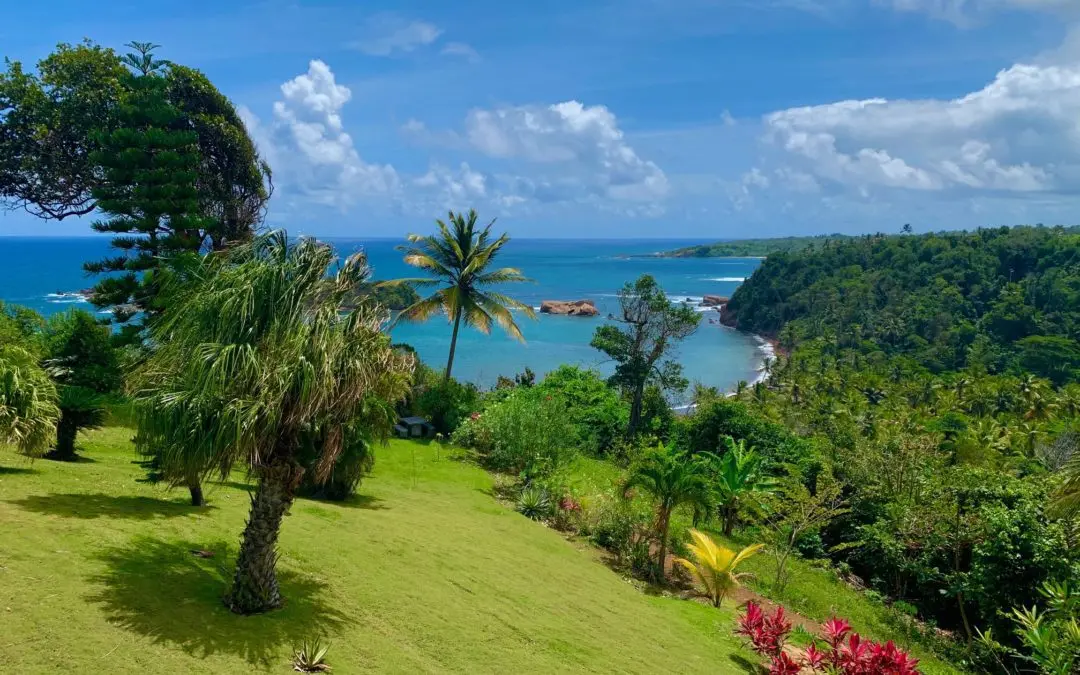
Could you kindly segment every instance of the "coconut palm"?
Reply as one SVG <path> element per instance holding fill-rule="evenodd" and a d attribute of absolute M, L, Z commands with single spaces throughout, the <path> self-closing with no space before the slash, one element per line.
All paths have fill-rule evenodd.
<path fill-rule="evenodd" d="M 38 455 L 46 449 L 54 436 L 60 413 L 57 403 L 58 397 L 55 385 L 39 364 L 38 359 L 32 351 L 16 344 L 0 344 L 0 444 L 14 446 L 23 453 L 33 456 Z"/>
<path fill-rule="evenodd" d="M 240 246 L 192 262 L 181 280 L 166 287 L 170 308 L 149 329 L 156 347 L 135 375 L 139 445 L 158 447 L 165 476 L 182 476 L 190 470 L 227 476 L 234 467 L 244 466 L 257 482 L 227 603 L 234 612 L 249 614 L 277 608 L 282 602 L 275 571 L 279 528 L 307 471 L 318 481 L 326 481 L 343 449 L 353 443 L 354 420 L 365 415 L 372 402 L 393 402 L 405 396 L 413 363 L 412 357 L 391 348 L 389 337 L 379 330 L 387 317 L 380 310 L 367 306 L 345 310 L 356 288 L 369 277 L 364 256 L 356 255 L 338 264 L 330 247 L 306 238 L 290 245 L 284 233 L 271 233 Z"/>
<path fill-rule="evenodd" d="M 695 543 L 686 546 L 695 560 L 675 558 L 675 562 L 688 570 L 695 581 L 703 587 L 704 593 L 712 602 L 715 607 L 720 607 L 727 594 L 739 586 L 741 580 L 751 574 L 736 571 L 740 564 L 763 548 L 764 544 L 755 544 L 744 548 L 737 552 L 717 544 L 707 535 L 694 529 L 688 530 Z"/>
<path fill-rule="evenodd" d="M 676 508 L 683 505 L 691 506 L 702 512 L 708 512 L 712 506 L 712 494 L 708 483 L 709 471 L 705 460 L 679 451 L 672 446 L 665 447 L 661 446 L 646 454 L 634 467 L 624 485 L 624 495 L 629 495 L 634 488 L 641 488 L 655 500 L 657 513 L 655 527 L 658 549 L 655 570 L 656 577 L 662 580 L 667 555 L 671 514 Z"/>
<path fill-rule="evenodd" d="M 467 216 L 450 211 L 448 218 L 449 223 L 436 219 L 438 231 L 435 235 L 408 235 L 409 245 L 400 247 L 405 254 L 405 262 L 428 273 L 430 277 L 398 280 L 386 283 L 420 286 L 445 284 L 439 290 L 403 310 L 399 318 L 422 322 L 441 310 L 453 326 L 445 377 L 450 379 L 461 321 L 485 333 L 489 333 L 492 322 L 496 323 L 515 339 L 525 340 L 510 310 L 518 310 L 530 318 L 535 318 L 535 313 L 531 307 L 505 295 L 486 288 L 498 284 L 528 281 L 517 268 L 488 269 L 510 237 L 504 234 L 492 240 L 491 229 L 495 221 L 482 228 L 477 228 L 477 212 L 471 209 Z"/>
<path fill-rule="evenodd" d="M 739 517 L 740 512 L 755 495 L 768 494 L 776 489 L 776 482 L 764 474 L 764 459 L 751 448 L 747 448 L 744 440 L 735 441 L 729 436 L 724 439 L 727 446 L 727 451 L 718 462 L 718 470 L 715 477 L 719 510 L 723 525 L 724 536 L 730 536 Z"/>

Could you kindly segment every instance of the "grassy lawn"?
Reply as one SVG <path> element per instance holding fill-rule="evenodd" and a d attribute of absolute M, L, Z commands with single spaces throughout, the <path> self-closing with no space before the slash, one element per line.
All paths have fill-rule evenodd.
<path fill-rule="evenodd" d="M 8 449 L 0 452 L 0 670 L 7 672 L 291 672 L 290 651 L 307 637 L 322 636 L 332 642 L 328 659 L 335 672 L 744 672 L 744 652 L 730 633 L 734 612 L 642 593 L 601 564 L 595 552 L 500 506 L 490 495 L 491 478 L 478 468 L 436 457 L 434 449 L 398 441 L 379 451 L 376 473 L 363 484 L 362 498 L 343 504 L 298 500 L 283 528 L 279 569 L 287 607 L 268 616 L 238 617 L 220 603 L 249 504 L 243 481 L 207 486 L 211 507 L 197 510 L 185 505 L 186 491 L 169 492 L 136 481 L 141 471 L 131 463 L 130 429 L 108 428 L 81 438 L 81 452 L 89 461 L 67 465 L 41 460 L 28 464 Z M 215 552 L 209 560 L 191 554 L 199 549 Z"/>

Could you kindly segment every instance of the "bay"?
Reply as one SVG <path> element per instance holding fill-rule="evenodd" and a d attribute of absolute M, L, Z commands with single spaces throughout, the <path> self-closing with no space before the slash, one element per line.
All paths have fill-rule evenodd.
<path fill-rule="evenodd" d="M 518 316 L 527 343 L 519 343 L 495 328 L 490 336 L 463 327 L 454 364 L 455 377 L 490 387 L 500 374 L 510 376 L 529 367 L 540 376 L 564 363 L 594 368 L 607 375 L 613 368 L 589 343 L 593 332 L 608 314 L 618 312 L 617 294 L 622 285 L 645 273 L 653 275 L 672 300 L 698 302 L 704 294 L 729 295 L 759 266 L 760 260 L 752 258 L 654 258 L 646 254 L 701 242 L 681 240 L 545 240 L 513 239 L 495 263 L 519 268 L 534 281 L 501 289 L 538 310 L 542 300 L 594 300 L 602 316 L 592 318 L 541 315 L 536 321 Z M 108 240 L 100 237 L 56 238 L 0 237 L 0 299 L 30 307 L 46 315 L 75 306 L 94 309 L 81 298 L 62 295 L 83 290 L 95 282 L 80 269 L 83 262 L 109 256 Z M 757 339 L 720 326 L 715 311 L 707 310 L 698 331 L 678 347 L 675 354 L 690 380 L 729 390 L 740 380 L 754 381 L 769 347 Z M 330 238 L 330 242 L 344 255 L 363 249 L 377 279 L 419 276 L 395 249 L 403 240 Z M 444 316 L 422 324 L 400 324 L 393 329 L 394 341 L 409 343 L 430 366 L 444 368 L 449 346 L 450 328 Z"/>

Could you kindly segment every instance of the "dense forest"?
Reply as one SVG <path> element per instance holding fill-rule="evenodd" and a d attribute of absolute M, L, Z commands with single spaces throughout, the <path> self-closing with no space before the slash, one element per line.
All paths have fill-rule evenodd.
<path fill-rule="evenodd" d="M 751 414 L 797 434 L 807 445 L 800 450 L 766 439 L 756 442 L 779 475 L 797 475 L 810 494 L 837 487 L 843 513 L 797 543 L 805 556 L 826 558 L 890 602 L 907 608 L 927 625 L 951 629 L 965 648 L 956 660 L 981 671 L 1022 671 L 1025 659 L 1050 657 L 1074 664 L 1078 645 L 1067 628 L 1074 619 L 1079 555 L 1075 514 L 1078 461 L 1080 392 L 1080 233 L 1062 228 L 1018 227 L 915 236 L 868 236 L 772 256 L 735 293 L 723 316 L 728 324 L 779 338 L 783 351 L 764 382 L 740 389 L 738 397 Z M 1038 660 L 1042 672 L 1070 672 L 1056 669 Z M 1045 655 L 1033 646 L 1042 639 Z"/>
<path fill-rule="evenodd" d="M 848 235 L 833 234 L 829 235 L 804 236 L 760 239 L 739 239 L 686 247 L 662 253 L 660 257 L 686 258 L 691 257 L 764 257 L 780 252 L 791 252 L 800 251 L 829 241 L 849 239 Z"/>

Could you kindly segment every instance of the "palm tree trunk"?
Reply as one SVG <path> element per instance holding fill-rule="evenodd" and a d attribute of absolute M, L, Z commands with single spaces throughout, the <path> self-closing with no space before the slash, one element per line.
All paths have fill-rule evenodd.
<path fill-rule="evenodd" d="M 232 588 L 226 600 L 227 606 L 234 612 L 241 614 L 256 614 L 281 607 L 282 601 L 275 570 L 278 555 L 276 545 L 282 520 L 293 500 L 295 487 L 302 472 L 289 464 L 278 464 L 267 468 L 261 473 L 258 487 L 251 499 L 251 508 L 243 536 Z"/>
<path fill-rule="evenodd" d="M 57 427 L 57 438 L 55 450 L 52 456 L 55 459 L 63 461 L 73 461 L 76 459 L 75 450 L 75 443 L 78 431 L 78 428 L 70 417 L 62 412 Z"/>
<path fill-rule="evenodd" d="M 723 534 L 728 537 L 732 535 L 736 519 L 737 510 L 734 504 L 723 506 Z"/>
<path fill-rule="evenodd" d="M 445 372 L 445 379 L 447 382 L 451 378 L 451 374 L 456 348 L 456 343 L 458 336 L 462 312 L 460 307 L 458 307 L 456 312 L 447 366 Z"/>
<path fill-rule="evenodd" d="M 202 487 L 198 476 L 189 476 L 187 480 L 187 485 L 190 494 L 192 506 L 199 507 L 204 505 L 205 503 Z"/>
<path fill-rule="evenodd" d="M 660 539 L 657 571 L 656 573 L 658 582 L 666 579 L 666 563 L 668 544 L 671 511 L 663 508 L 659 515 L 658 527 Z"/>

